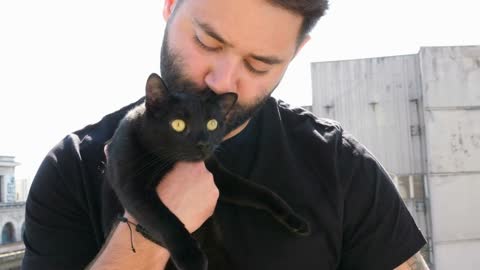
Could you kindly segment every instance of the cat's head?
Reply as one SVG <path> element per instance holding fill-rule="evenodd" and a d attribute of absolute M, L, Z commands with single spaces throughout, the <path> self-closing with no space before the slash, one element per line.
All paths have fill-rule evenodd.
<path fill-rule="evenodd" d="M 144 118 L 142 122 L 141 142 L 147 151 L 151 151 L 159 156 L 173 161 L 182 160 L 193 161 L 204 160 L 210 156 L 221 142 L 226 133 L 225 120 L 226 116 L 237 100 L 237 96 L 234 92 L 217 95 L 212 91 L 197 93 L 185 91 L 175 91 L 167 89 L 162 80 L 157 74 L 151 74 L 147 80 Z"/>

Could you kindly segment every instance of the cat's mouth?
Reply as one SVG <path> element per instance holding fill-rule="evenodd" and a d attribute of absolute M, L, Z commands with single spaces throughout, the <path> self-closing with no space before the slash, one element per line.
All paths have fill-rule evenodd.
<path fill-rule="evenodd" d="M 210 157 L 213 154 L 214 150 L 214 146 L 213 148 L 211 144 L 202 143 L 198 143 L 196 149 L 198 151 L 195 151 L 194 157 L 197 161 L 201 161 L 205 160 Z"/>
<path fill-rule="evenodd" d="M 210 157 L 214 153 L 207 153 L 201 152 L 191 156 L 186 161 L 196 162 L 197 161 L 204 161 Z"/>
<path fill-rule="evenodd" d="M 204 161 L 209 158 L 214 154 L 216 147 L 216 145 L 208 144 L 198 144 L 193 147 L 186 149 L 182 153 L 178 158 L 180 160 L 188 161 L 193 162 Z"/>

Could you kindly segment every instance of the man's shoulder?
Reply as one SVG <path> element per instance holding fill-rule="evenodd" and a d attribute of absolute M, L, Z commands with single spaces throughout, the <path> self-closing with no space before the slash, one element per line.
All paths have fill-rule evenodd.
<path fill-rule="evenodd" d="M 335 120 L 316 116 L 305 108 L 293 106 L 279 99 L 276 103 L 281 121 L 288 134 L 296 137 L 301 136 L 301 137 L 305 136 L 309 137 L 313 136 L 312 139 L 322 139 L 322 141 L 327 143 L 339 139 L 343 136 L 344 130 L 340 122 Z"/>
<path fill-rule="evenodd" d="M 145 98 L 142 98 L 134 102 L 123 107 L 118 110 L 108 114 L 104 116 L 101 120 L 96 123 L 88 125 L 83 128 L 72 133 L 72 135 L 77 136 L 81 142 L 85 142 L 98 143 L 103 144 L 111 138 L 117 127 L 122 118 L 132 109 L 143 102 Z"/>
<path fill-rule="evenodd" d="M 304 108 L 292 106 L 280 100 L 274 100 L 274 107 L 278 110 L 279 120 L 292 148 L 296 149 L 298 154 L 317 160 L 329 161 L 331 166 L 335 163 L 350 163 L 369 154 L 365 146 L 358 141 L 353 135 L 346 130 L 340 122 L 332 119 L 319 117 Z"/>
<path fill-rule="evenodd" d="M 103 148 L 105 144 L 113 135 L 121 119 L 132 109 L 136 106 L 142 103 L 144 99 L 143 98 L 133 103 L 132 103 L 104 116 L 101 120 L 96 123 L 87 125 L 83 128 L 69 134 L 60 141 L 52 150 L 49 155 L 51 157 L 58 158 L 62 158 L 69 162 L 73 161 L 69 157 L 75 157 L 79 159 L 83 162 L 96 161 L 103 159 Z"/>

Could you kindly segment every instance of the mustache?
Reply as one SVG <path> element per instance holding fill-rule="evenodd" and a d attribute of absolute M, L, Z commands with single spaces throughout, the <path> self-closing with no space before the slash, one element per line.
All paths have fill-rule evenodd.
<path fill-rule="evenodd" d="M 188 80 L 178 78 L 173 81 L 165 82 L 167 89 L 170 93 L 180 94 L 184 94 L 188 95 L 195 96 L 202 99 L 208 99 L 218 95 L 218 94 L 209 87 L 208 86 L 204 87 L 199 87 L 194 83 Z"/>
<path fill-rule="evenodd" d="M 176 78 L 172 81 L 164 81 L 168 91 L 176 93 L 184 93 L 202 96 L 209 96 L 216 95 L 216 93 L 209 87 L 200 87 L 198 86 L 194 83 L 188 80 Z"/>

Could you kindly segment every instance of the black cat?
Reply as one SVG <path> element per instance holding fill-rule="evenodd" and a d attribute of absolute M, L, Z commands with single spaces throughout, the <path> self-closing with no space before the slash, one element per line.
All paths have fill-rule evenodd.
<path fill-rule="evenodd" d="M 169 250 L 174 266 L 170 262 L 166 269 L 175 268 L 180 270 L 233 269 L 229 266 L 222 245 L 221 235 L 214 216 L 207 221 L 192 237 L 181 222 L 160 200 L 155 189 L 161 179 L 173 166 L 178 161 L 205 161 L 207 167 L 214 175 L 215 182 L 220 191 L 220 200 L 229 203 L 261 209 L 270 212 L 273 217 L 293 232 L 302 235 L 309 234 L 308 224 L 291 209 L 281 198 L 271 191 L 251 181 L 246 180 L 228 171 L 216 160 L 213 154 L 225 135 L 225 118 L 237 99 L 237 95 L 233 93 L 217 95 L 213 91 L 198 93 L 184 91 L 169 91 L 159 76 L 151 73 L 147 81 L 145 102 L 131 110 L 120 123 L 106 150 L 107 160 L 105 169 L 106 183 L 111 187 L 122 206 L 147 230 L 154 241 Z M 214 250 L 215 258 L 209 268 L 206 256 L 202 249 Z M 195 238 L 202 239 L 202 248 Z M 111 217 L 103 218 L 109 220 L 111 226 Z"/>

